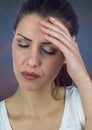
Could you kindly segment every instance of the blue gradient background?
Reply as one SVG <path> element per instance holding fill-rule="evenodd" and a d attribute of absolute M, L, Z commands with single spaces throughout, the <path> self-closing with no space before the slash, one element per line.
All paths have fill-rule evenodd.
<path fill-rule="evenodd" d="M 0 0 L 0 100 L 1 100 L 13 94 L 16 90 L 18 85 L 14 75 L 12 64 L 11 46 L 12 41 L 13 37 L 13 24 L 15 20 L 17 12 L 18 9 L 23 0 Z M 80 23 L 80 28 L 79 33 L 77 39 L 78 44 L 84 61 L 87 68 L 89 74 L 92 79 L 92 76 L 92 39 L 92 0 L 69 0 L 72 4 L 77 12 L 77 13 L 79 17 Z"/>

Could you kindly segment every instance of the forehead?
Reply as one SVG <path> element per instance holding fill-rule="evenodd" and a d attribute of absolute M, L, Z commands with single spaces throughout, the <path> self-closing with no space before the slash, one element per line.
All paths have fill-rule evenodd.
<path fill-rule="evenodd" d="M 40 22 L 42 19 L 39 15 L 35 14 L 29 14 L 25 16 L 20 20 L 20 21 L 17 27 L 16 32 L 17 33 L 23 34 L 25 36 L 30 39 L 35 40 L 39 39 L 39 40 L 43 41 L 44 39 L 44 35 L 41 29 L 41 25 Z"/>
<path fill-rule="evenodd" d="M 33 14 L 27 14 L 25 15 L 21 18 L 19 23 L 27 22 L 28 24 L 30 22 L 32 24 L 38 24 L 39 26 L 39 23 L 42 18 L 41 16 L 35 13 L 31 13 Z"/>

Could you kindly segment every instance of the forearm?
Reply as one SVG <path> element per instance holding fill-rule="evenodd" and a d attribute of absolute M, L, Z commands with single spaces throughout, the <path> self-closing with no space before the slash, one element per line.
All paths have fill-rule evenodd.
<path fill-rule="evenodd" d="M 82 103 L 85 115 L 86 119 L 88 117 L 92 117 L 92 84 L 90 83 L 89 87 L 87 84 L 86 88 L 85 86 L 83 90 L 79 90 L 79 91 L 81 98 Z"/>
<path fill-rule="evenodd" d="M 88 127 L 89 123 L 91 126 L 91 130 L 92 130 L 92 82 L 90 78 L 87 73 L 82 75 L 84 76 L 78 80 L 80 81 L 78 82 L 76 82 L 76 84 L 78 88 L 80 95 L 82 103 L 85 116 L 87 123 L 86 127 Z M 89 122 L 91 119 L 91 125 Z M 85 129 L 88 130 L 90 129 Z"/>
<path fill-rule="evenodd" d="M 85 130 L 92 130 L 92 119 L 88 119 L 87 121 L 86 119 Z"/>

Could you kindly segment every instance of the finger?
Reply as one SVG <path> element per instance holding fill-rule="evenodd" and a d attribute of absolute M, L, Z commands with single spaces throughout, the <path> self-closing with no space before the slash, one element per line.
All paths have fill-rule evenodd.
<path fill-rule="evenodd" d="M 65 32 L 66 32 L 66 33 L 70 38 L 71 36 L 68 29 L 67 29 L 63 23 L 56 19 L 52 17 L 50 17 L 49 20 L 55 25 L 61 29 Z"/>
<path fill-rule="evenodd" d="M 75 46 L 73 42 L 75 41 L 71 40 L 73 39 L 68 37 L 63 33 L 61 31 L 62 34 L 56 32 L 49 28 L 45 28 L 43 27 L 40 29 L 46 33 L 46 34 L 51 36 L 56 39 L 60 41 L 68 47 L 68 48 L 75 49 Z"/>
<path fill-rule="evenodd" d="M 74 48 L 77 46 L 75 45 L 77 44 L 74 45 L 74 41 L 75 41 L 73 38 L 73 36 L 72 38 L 68 30 L 60 21 L 56 20 L 55 19 L 51 17 L 50 20 L 54 22 L 52 23 L 44 21 L 41 21 L 41 25 L 45 26 L 41 28 L 43 29 L 42 30 L 50 35 L 52 34 L 48 32 L 51 31 L 49 32 L 53 32 L 54 31 L 59 34 L 59 35 L 56 36 L 59 36 L 59 37 L 55 37 L 59 39 L 60 36 L 60 34 L 69 41 L 67 43 L 72 45 L 70 47 Z M 56 25 L 52 24 L 55 23 L 56 23 Z M 54 36 L 55 36 L 55 35 L 51 35 Z M 63 27 L 63 31 L 62 29 Z M 55 34 L 54 32 L 53 34 Z M 75 46 L 75 47 L 72 47 L 74 46 Z M 53 19 L 54 19 L 54 20 L 53 21 Z M 44 29 L 44 27 L 45 27 L 45 28 Z"/>
<path fill-rule="evenodd" d="M 63 29 L 57 26 L 52 23 L 44 21 L 39 22 L 41 23 L 42 27 L 48 28 L 56 32 L 61 34 L 62 33 L 60 32 L 65 33 L 66 38 L 67 36 L 67 35 Z M 69 35 L 68 35 L 69 37 L 71 36 Z"/>
<path fill-rule="evenodd" d="M 54 23 L 43 21 L 43 20 L 39 23 L 43 26 L 42 27 L 48 28 L 58 33 L 65 35 L 66 38 L 69 37 L 71 38 L 70 34 L 65 31 L 68 29 L 63 30 L 65 29 L 59 27 L 59 26 L 52 24 Z M 61 23 L 60 22 L 60 24 L 61 24 Z M 63 25 L 63 27 L 64 27 L 64 26 Z"/>
<path fill-rule="evenodd" d="M 79 57 L 81 56 L 80 53 L 79 49 L 76 43 L 75 45 L 75 49 L 70 48 L 65 44 L 57 39 L 55 39 L 55 38 L 48 35 L 45 35 L 46 40 L 50 41 L 52 43 L 58 48 L 59 48 L 59 50 L 66 56 L 64 57 L 69 57 L 70 54 L 72 58 L 74 55 L 75 55 Z M 70 57 L 70 59 L 71 59 L 71 58 Z"/>

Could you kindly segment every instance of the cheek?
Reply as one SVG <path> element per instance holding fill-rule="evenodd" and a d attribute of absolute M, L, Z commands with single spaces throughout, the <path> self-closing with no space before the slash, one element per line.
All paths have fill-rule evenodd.
<path fill-rule="evenodd" d="M 17 68 L 18 64 L 18 59 L 15 51 L 13 50 L 12 49 L 12 53 L 13 65 L 13 69 L 16 76 L 17 74 L 17 70 L 18 66 Z"/>
<path fill-rule="evenodd" d="M 13 48 L 12 52 L 13 64 L 16 65 L 17 65 L 17 64 L 19 60 L 18 56 L 15 50 Z"/>
<path fill-rule="evenodd" d="M 49 62 L 45 65 L 44 69 L 45 67 L 45 70 L 46 74 L 50 77 L 48 78 L 52 77 L 54 79 L 55 79 L 61 68 L 63 64 L 64 60 L 64 59 L 60 57 L 58 59 L 57 56 L 54 60 L 52 57 L 52 59 L 48 61 Z"/>
<path fill-rule="evenodd" d="M 55 73 L 59 73 L 57 72 L 61 69 L 62 63 L 56 62 L 54 62 L 50 67 L 49 71 L 51 74 L 51 72 L 55 74 Z M 49 67 L 48 66 L 48 68 L 49 68 Z"/>
<path fill-rule="evenodd" d="M 17 70 L 21 68 L 20 67 L 22 62 L 22 57 L 19 52 L 20 51 L 17 51 L 14 47 L 12 50 L 12 56 L 13 62 L 14 72 L 16 73 Z"/>

